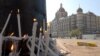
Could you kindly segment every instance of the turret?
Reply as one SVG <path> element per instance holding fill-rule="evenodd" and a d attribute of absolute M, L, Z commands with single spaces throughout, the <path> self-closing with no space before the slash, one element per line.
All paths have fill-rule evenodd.
<path fill-rule="evenodd" d="M 56 18 L 66 17 L 67 15 L 67 13 L 63 7 L 62 3 L 61 2 L 59 10 L 56 12 Z"/>
<path fill-rule="evenodd" d="M 77 8 L 77 13 L 83 13 L 83 9 L 81 7 L 80 9 L 80 5 L 78 9 Z"/>
<path fill-rule="evenodd" d="M 82 8 L 79 7 L 77 10 L 77 23 L 76 24 L 77 28 L 81 30 L 82 33 L 83 31 L 83 25 L 84 27 L 83 20 L 83 12 Z"/>

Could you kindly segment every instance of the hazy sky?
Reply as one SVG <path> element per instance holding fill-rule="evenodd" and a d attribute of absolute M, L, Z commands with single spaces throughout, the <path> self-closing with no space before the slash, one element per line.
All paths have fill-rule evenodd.
<path fill-rule="evenodd" d="M 100 0 L 46 0 L 46 2 L 47 6 L 46 4 L 47 12 L 47 21 L 49 22 L 53 20 L 55 16 L 55 14 L 59 8 L 60 7 L 60 3 L 62 3 L 64 8 L 65 8 L 66 12 L 67 10 L 68 15 L 69 15 L 73 14 L 71 13 L 76 14 L 76 10 L 79 8 L 79 4 L 80 6 L 83 10 L 84 14 L 85 13 L 89 11 L 94 12 L 92 13 L 96 13 L 95 14 L 100 16 Z"/>

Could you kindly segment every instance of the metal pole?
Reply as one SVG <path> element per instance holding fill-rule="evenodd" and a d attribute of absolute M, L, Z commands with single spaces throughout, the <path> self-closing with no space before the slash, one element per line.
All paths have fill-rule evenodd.
<path fill-rule="evenodd" d="M 18 25 L 19 37 L 22 37 L 21 34 L 22 36 L 21 31 L 21 26 L 20 19 L 19 8 L 18 10 L 17 18 L 18 22 Z"/>

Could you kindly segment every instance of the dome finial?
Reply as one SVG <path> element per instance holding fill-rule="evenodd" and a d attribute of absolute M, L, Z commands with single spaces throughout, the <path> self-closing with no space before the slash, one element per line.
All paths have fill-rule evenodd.
<path fill-rule="evenodd" d="M 80 6 L 80 3 L 79 5 L 79 9 L 78 7 L 77 12 L 83 12 L 83 10 Z"/>
<path fill-rule="evenodd" d="M 60 5 L 61 9 L 62 7 L 62 2 Z"/>
<path fill-rule="evenodd" d="M 79 7 L 80 9 L 80 5 L 79 3 Z"/>

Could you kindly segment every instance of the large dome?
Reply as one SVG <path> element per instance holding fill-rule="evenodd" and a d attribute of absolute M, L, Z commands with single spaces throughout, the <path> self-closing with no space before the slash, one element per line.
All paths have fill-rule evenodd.
<path fill-rule="evenodd" d="M 61 12 L 65 12 L 65 10 L 62 6 L 62 4 L 60 4 L 60 8 L 59 11 Z"/>
<path fill-rule="evenodd" d="M 56 17 L 58 17 L 58 18 L 67 16 L 67 12 L 65 10 L 62 6 L 62 4 L 60 4 L 60 8 L 59 9 L 56 13 Z"/>
<path fill-rule="evenodd" d="M 78 12 L 83 12 L 82 8 L 79 7 L 77 11 Z"/>

